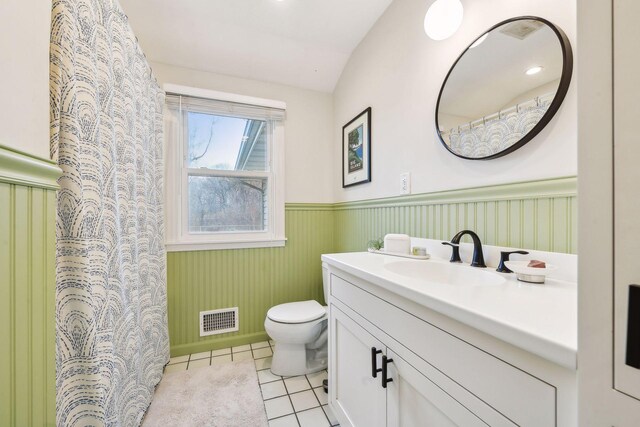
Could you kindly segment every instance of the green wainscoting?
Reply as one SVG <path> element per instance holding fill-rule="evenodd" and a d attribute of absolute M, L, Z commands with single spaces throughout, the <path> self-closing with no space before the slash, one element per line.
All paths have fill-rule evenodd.
<path fill-rule="evenodd" d="M 267 339 L 263 324 L 267 310 L 274 305 L 291 301 L 313 299 L 323 301 L 320 254 L 332 252 L 334 247 L 334 214 L 330 205 L 286 205 L 285 214 L 287 243 L 285 247 L 253 249 L 219 250 L 168 253 L 168 286 L 169 330 L 172 356 L 249 343 Z M 230 333 L 199 338 L 199 311 L 239 306 L 239 331 Z"/>
<path fill-rule="evenodd" d="M 510 184 L 373 200 L 335 204 L 335 252 L 364 251 L 368 240 L 390 233 L 405 233 L 415 237 L 449 240 L 460 230 L 471 229 L 477 232 L 484 244 L 569 253 L 575 253 L 577 249 L 577 181 L 575 177 Z"/>
<path fill-rule="evenodd" d="M 509 184 L 425 194 L 334 204 L 286 204 L 286 234 L 288 241 L 284 248 L 173 252 L 168 254 L 168 297 L 171 352 L 173 356 L 259 341 L 266 338 L 263 326 L 266 311 L 275 304 L 306 299 L 322 300 L 321 253 L 365 251 L 367 240 L 389 233 L 406 233 L 414 236 L 448 240 L 458 231 L 466 228 L 475 229 L 486 244 L 576 253 L 576 177 Z M 239 306 L 240 328 L 238 332 L 200 338 L 198 311 Z"/>
<path fill-rule="evenodd" d="M 0 426 L 34 426 L 55 425 L 55 262 L 56 180 L 61 172 L 53 162 L 0 146 L 0 340 L 3 344 L 0 351 Z"/>

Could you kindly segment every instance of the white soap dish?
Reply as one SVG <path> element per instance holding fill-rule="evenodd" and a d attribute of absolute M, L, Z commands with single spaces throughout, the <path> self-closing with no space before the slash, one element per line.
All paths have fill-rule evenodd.
<path fill-rule="evenodd" d="M 423 255 L 413 255 L 409 253 L 389 252 L 388 252 L 383 249 L 378 250 L 370 248 L 369 247 L 368 252 L 377 254 L 394 256 L 412 259 L 419 260 L 426 260 L 430 259 L 430 255 L 429 254 Z"/>
<path fill-rule="evenodd" d="M 506 261 L 505 263 L 506 267 L 513 271 L 516 275 L 518 280 L 523 282 L 541 284 L 545 283 L 545 277 L 558 268 L 552 264 L 546 263 L 546 268 L 540 268 L 528 267 L 529 261 Z"/>

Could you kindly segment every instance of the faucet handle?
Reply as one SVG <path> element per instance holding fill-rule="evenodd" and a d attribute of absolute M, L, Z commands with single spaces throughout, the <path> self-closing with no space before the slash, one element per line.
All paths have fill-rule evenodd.
<path fill-rule="evenodd" d="M 513 273 L 510 269 L 506 267 L 504 263 L 509 260 L 510 255 L 515 253 L 516 254 L 520 254 L 525 255 L 529 254 L 529 252 L 522 250 L 517 250 L 513 251 L 501 251 L 501 255 L 499 264 L 496 270 L 496 271 L 506 273 Z"/>
<path fill-rule="evenodd" d="M 447 245 L 452 247 L 452 254 L 450 260 L 450 262 L 457 262 L 461 263 L 462 261 L 460 257 L 459 248 L 459 244 L 444 241 L 443 240 L 442 245 Z"/>

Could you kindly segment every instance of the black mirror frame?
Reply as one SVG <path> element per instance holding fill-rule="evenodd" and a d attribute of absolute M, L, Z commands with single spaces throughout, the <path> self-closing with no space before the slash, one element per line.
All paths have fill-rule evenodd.
<path fill-rule="evenodd" d="M 565 33 L 558 27 L 549 21 L 543 18 L 534 16 L 520 16 L 501 21 L 482 33 L 468 45 L 466 49 L 460 54 L 449 70 L 442 84 L 438 97 L 435 112 L 435 117 L 436 131 L 441 143 L 449 152 L 458 157 L 469 160 L 489 160 L 498 158 L 506 155 L 520 148 L 532 139 L 548 124 L 559 109 L 567 93 L 571 80 L 573 69 L 573 54 L 570 42 Z M 442 95 L 447 82 L 452 72 L 460 60 L 469 49 L 471 45 L 484 35 L 503 25 L 520 20 L 534 20 L 542 22 L 553 30 L 557 37 L 561 45 L 563 60 L 563 67 L 559 85 L 555 96 L 548 109 L 538 123 L 525 135 L 517 142 L 508 148 L 502 151 L 489 156 L 476 158 L 463 156 L 452 151 L 445 142 L 441 134 L 438 121 L 438 113 Z"/>

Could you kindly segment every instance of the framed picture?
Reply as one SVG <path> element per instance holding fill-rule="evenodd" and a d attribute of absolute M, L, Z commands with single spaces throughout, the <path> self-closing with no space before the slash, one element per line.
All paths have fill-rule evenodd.
<path fill-rule="evenodd" d="M 343 125 L 342 146 L 342 154 L 343 188 L 368 182 L 371 182 L 371 107 L 369 107 L 344 126 Z"/>

